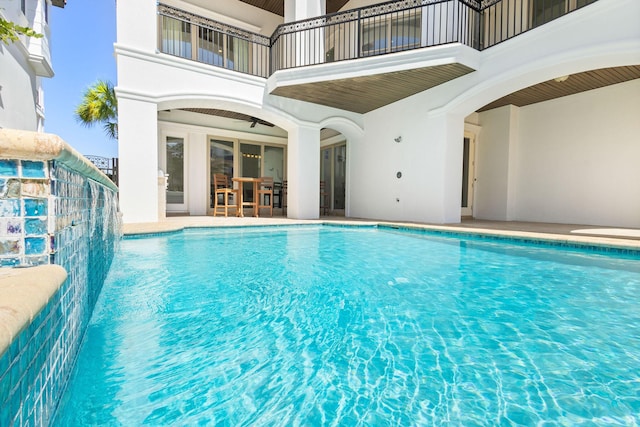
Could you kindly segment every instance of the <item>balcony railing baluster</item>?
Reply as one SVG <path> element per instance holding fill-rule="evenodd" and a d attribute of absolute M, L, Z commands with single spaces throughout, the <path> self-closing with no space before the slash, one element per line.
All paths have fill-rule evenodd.
<path fill-rule="evenodd" d="M 159 26 L 159 48 L 162 52 L 266 78 L 279 70 L 386 54 L 401 51 L 453 43 L 461 43 L 481 51 L 598 0 L 530 0 L 526 2 L 522 0 L 395 0 L 388 2 L 280 25 L 270 38 L 206 18 L 163 4 L 158 4 Z"/>

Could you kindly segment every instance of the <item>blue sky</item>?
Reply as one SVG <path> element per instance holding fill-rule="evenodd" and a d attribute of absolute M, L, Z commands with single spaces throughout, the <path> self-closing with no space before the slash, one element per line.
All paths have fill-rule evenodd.
<path fill-rule="evenodd" d="M 81 100 L 83 92 L 98 79 L 106 79 L 116 84 L 116 64 L 113 52 L 113 44 L 116 38 L 115 0 L 68 0 L 65 8 L 51 7 L 49 21 L 51 32 L 51 52 L 55 77 L 44 80 L 45 112 L 45 132 L 57 134 L 82 154 L 109 157 L 117 157 L 117 142 L 106 137 L 100 125 L 89 128 L 84 127 L 74 119 L 74 110 Z"/>

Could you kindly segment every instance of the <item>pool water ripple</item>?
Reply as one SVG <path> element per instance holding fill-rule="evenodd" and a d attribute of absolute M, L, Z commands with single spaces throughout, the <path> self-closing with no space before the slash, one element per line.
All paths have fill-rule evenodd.
<path fill-rule="evenodd" d="M 95 311 L 71 381 L 55 422 L 59 425 L 390 425 L 401 426 L 416 425 L 632 425 L 640 423 L 640 330 L 640 260 L 551 248 L 367 230 L 312 227 L 272 230 L 202 231 L 123 241 Z"/>

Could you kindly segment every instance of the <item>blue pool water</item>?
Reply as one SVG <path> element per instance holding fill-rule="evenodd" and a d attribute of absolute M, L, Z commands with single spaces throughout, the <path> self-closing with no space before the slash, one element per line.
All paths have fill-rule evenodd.
<path fill-rule="evenodd" d="M 501 425 L 635 425 L 640 423 L 640 258 L 632 255 L 608 255 L 576 250 L 369 228 L 289 227 L 285 228 L 187 231 L 172 235 L 124 240 L 99 299 L 55 425 L 154 425 L 290 425 L 401 426 L 432 425 L 488 426 Z"/>

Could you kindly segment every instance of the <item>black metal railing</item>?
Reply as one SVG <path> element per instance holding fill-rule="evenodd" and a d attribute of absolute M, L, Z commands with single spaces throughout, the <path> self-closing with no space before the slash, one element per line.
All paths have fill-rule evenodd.
<path fill-rule="evenodd" d="M 89 155 L 83 156 L 88 159 L 92 163 L 110 179 L 114 183 L 118 186 L 118 158 L 108 158 L 99 156 Z"/>
<path fill-rule="evenodd" d="M 456 42 L 468 45 L 476 49 L 480 49 L 480 19 L 479 4 L 473 0 L 403 0 L 389 2 L 282 25 L 277 28 L 271 39 L 271 71 L 330 62 L 374 56 L 424 47 L 429 47 Z"/>
<path fill-rule="evenodd" d="M 162 4 L 158 4 L 159 26 L 159 45 L 162 52 L 266 78 L 278 70 L 374 56 L 408 50 L 460 42 L 477 50 L 483 50 L 551 21 L 598 0 L 395 0 L 387 2 L 310 19 L 279 25 L 270 38 L 202 17 Z"/>
<path fill-rule="evenodd" d="M 482 16 L 481 50 L 485 49 L 521 34 L 529 30 L 547 23 L 582 7 L 597 1 L 598 0 L 531 0 L 527 1 L 517 0 L 483 0 L 481 12 Z"/>
<path fill-rule="evenodd" d="M 161 52 L 232 70 L 267 78 L 269 74 L 269 61 L 270 41 L 268 37 L 219 22 L 179 9 L 159 3 L 158 7 L 159 29 L 159 48 Z"/>

